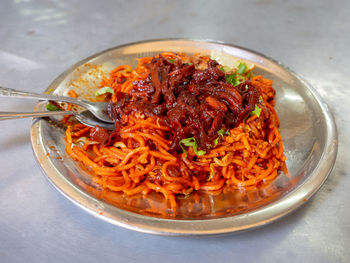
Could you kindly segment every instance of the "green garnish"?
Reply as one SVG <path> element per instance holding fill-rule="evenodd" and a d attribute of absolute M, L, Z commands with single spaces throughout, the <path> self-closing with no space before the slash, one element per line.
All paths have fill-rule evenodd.
<path fill-rule="evenodd" d="M 241 62 L 238 67 L 238 69 L 237 73 L 241 75 L 244 73 L 247 67 L 244 63 Z"/>
<path fill-rule="evenodd" d="M 260 108 L 256 105 L 255 104 L 255 108 L 251 113 L 251 115 L 257 115 L 257 117 L 259 117 L 261 113 L 261 108 Z"/>
<path fill-rule="evenodd" d="M 52 104 L 47 104 L 46 107 L 47 110 L 50 111 L 60 111 L 63 110 L 58 107 Z"/>
<path fill-rule="evenodd" d="M 187 157 L 187 153 L 186 149 L 181 145 L 183 144 L 185 146 L 192 147 L 195 154 L 198 156 L 204 155 L 206 152 L 202 150 L 198 151 L 198 146 L 194 137 L 189 137 L 191 138 L 186 138 L 181 140 L 179 143 L 180 146 L 185 154 L 185 157 Z"/>
<path fill-rule="evenodd" d="M 223 137 L 223 135 L 230 135 L 230 132 L 227 130 L 226 132 L 224 129 L 220 129 L 217 133 L 219 133 L 217 134 Z"/>
<path fill-rule="evenodd" d="M 175 61 L 175 59 L 168 59 L 169 62 L 174 63 Z"/>
<path fill-rule="evenodd" d="M 226 132 L 224 129 L 220 129 L 217 133 L 218 133 L 219 137 L 217 137 L 214 141 L 214 147 L 216 147 L 219 142 L 220 138 L 223 138 L 224 135 L 230 135 L 230 132 L 227 130 Z"/>
<path fill-rule="evenodd" d="M 104 87 L 102 88 L 101 88 L 95 91 L 95 96 L 98 96 L 108 93 L 114 94 L 114 90 L 110 87 Z"/>
<path fill-rule="evenodd" d="M 225 75 L 226 82 L 227 82 L 232 85 L 235 86 L 236 86 L 245 81 L 245 78 L 243 76 L 239 75 L 236 73 L 233 74 Z"/>
<path fill-rule="evenodd" d="M 254 77 L 254 75 L 252 71 L 251 71 L 246 75 L 247 79 L 250 79 Z"/>
<path fill-rule="evenodd" d="M 253 115 L 257 115 L 257 117 L 259 117 L 261 113 L 262 109 L 260 108 L 255 104 L 255 109 L 246 116 L 243 120 L 243 131 L 245 128 L 245 122 L 249 117 Z"/>
<path fill-rule="evenodd" d="M 236 86 L 245 81 L 246 79 L 243 75 L 245 72 L 247 68 L 247 65 L 244 63 L 240 62 L 239 64 L 236 72 L 232 74 L 229 74 L 225 75 L 226 82 L 234 86 Z M 223 72 L 227 72 L 227 71 L 224 66 L 219 69 L 223 71 Z"/>
<path fill-rule="evenodd" d="M 217 137 L 214 141 L 214 147 L 216 147 L 219 142 L 220 137 Z"/>

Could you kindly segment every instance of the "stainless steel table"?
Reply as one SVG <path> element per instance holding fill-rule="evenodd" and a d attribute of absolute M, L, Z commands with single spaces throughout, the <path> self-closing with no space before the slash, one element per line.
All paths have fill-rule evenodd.
<path fill-rule="evenodd" d="M 220 40 L 257 50 L 280 61 L 302 75 L 318 90 L 333 111 L 339 131 L 339 149 L 337 162 L 329 178 L 317 194 L 304 206 L 291 215 L 263 228 L 239 234 L 220 237 L 201 238 L 152 236 L 120 228 L 100 220 L 83 211 L 65 198 L 51 186 L 42 174 L 33 156 L 29 139 L 30 119 L 1 122 L 0 151 L 0 262 L 240 262 L 350 262 L 350 174 L 349 170 L 350 128 L 350 71 L 350 2 L 346 0 L 338 1 L 280 1 L 276 0 L 232 1 L 64 1 L 4 0 L 0 2 L 0 85 L 29 91 L 42 92 L 54 78 L 71 65 L 85 57 L 104 49 L 120 44 L 138 40 L 168 37 L 183 37 Z M 32 109 L 36 102 L 0 99 L 0 111 L 23 111 Z"/>

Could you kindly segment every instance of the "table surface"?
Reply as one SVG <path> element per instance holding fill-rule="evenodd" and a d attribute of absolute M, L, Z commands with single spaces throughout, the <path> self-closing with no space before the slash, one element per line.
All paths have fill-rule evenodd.
<path fill-rule="evenodd" d="M 76 62 L 92 54 L 117 45 L 146 39 L 180 37 L 219 40 L 256 50 L 280 61 L 301 75 L 314 86 L 328 104 L 334 114 L 339 134 L 339 147 L 338 156 L 334 169 L 323 186 L 307 204 L 292 214 L 278 221 L 259 229 L 234 235 L 201 238 L 156 236 L 136 232 L 118 227 L 103 221 L 80 209 L 54 189 L 42 173 L 33 155 L 29 136 L 31 120 L 26 119 L 1 122 L 0 153 L 1 180 L 0 185 L 0 262 L 208 262 L 256 261 L 263 262 L 350 262 L 350 205 L 349 138 L 350 128 L 349 101 L 350 91 L 350 15 L 350 1 L 288 1 L 271 0 L 237 1 L 82 1 L 75 0 L 63 1 L 4 0 L 0 2 L 0 85 L 30 91 L 43 92 L 58 75 Z M 29 111 L 33 109 L 35 101 L 0 98 L 0 111 Z"/>

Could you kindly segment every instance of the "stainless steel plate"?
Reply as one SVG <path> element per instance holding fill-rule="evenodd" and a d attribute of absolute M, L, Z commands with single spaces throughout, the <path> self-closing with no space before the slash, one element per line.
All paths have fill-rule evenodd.
<path fill-rule="evenodd" d="M 89 173 L 68 157 L 65 152 L 64 129 L 51 121 L 42 119 L 34 120 L 31 129 L 31 139 L 35 155 L 45 174 L 61 193 L 85 210 L 111 223 L 138 231 L 156 234 L 181 235 L 205 235 L 226 233 L 246 230 L 269 223 L 289 213 L 299 207 L 313 195 L 326 179 L 332 168 L 336 158 L 337 148 L 337 132 L 333 118 L 327 106 L 312 87 L 300 77 L 277 62 L 259 53 L 235 46 L 216 42 L 178 39 L 174 40 L 155 40 L 128 44 L 110 49 L 92 56 L 78 63 L 58 77 L 50 86 L 47 91 L 56 94 L 63 94 L 68 90 L 73 88 L 83 97 L 89 98 L 92 89 L 96 87 L 102 75 L 107 75 L 109 70 L 117 65 L 128 64 L 136 66 L 136 58 L 154 55 L 164 51 L 183 52 L 190 54 L 198 53 L 209 55 L 211 50 L 220 50 L 258 65 L 254 72 L 274 80 L 274 87 L 277 92 L 276 107 L 281 123 L 281 132 L 284 143 L 289 175 L 281 174 L 273 184 L 257 191 L 243 193 L 239 192 L 226 193 L 216 196 L 202 195 L 181 200 L 178 214 L 169 218 L 166 204 L 155 194 L 145 199 L 141 197 L 128 197 L 100 189 L 92 183 Z M 155 207 L 164 214 L 155 212 L 149 207 Z M 42 106 L 38 103 L 37 110 Z"/>

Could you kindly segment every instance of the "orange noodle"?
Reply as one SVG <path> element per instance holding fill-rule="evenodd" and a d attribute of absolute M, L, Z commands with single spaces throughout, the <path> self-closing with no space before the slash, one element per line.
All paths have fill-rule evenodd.
<path fill-rule="evenodd" d="M 110 87 L 114 92 L 102 94 L 111 106 L 118 105 L 125 107 L 122 94 L 126 94 L 131 102 L 135 98 L 149 97 L 153 112 L 157 112 L 155 107 L 169 94 L 157 88 L 161 84 L 164 90 L 164 76 L 166 76 L 168 88 L 179 80 L 175 78 L 181 69 L 192 70 L 193 75 L 186 74 L 186 81 L 181 84 L 192 93 L 197 92 L 191 81 L 195 77 L 204 79 L 212 71 L 219 76 L 224 73 L 225 77 L 213 77 L 213 81 L 223 83 L 226 77 L 227 83 L 222 84 L 224 91 L 206 91 L 206 98 L 201 95 L 206 108 L 215 114 L 209 118 L 212 122 L 205 131 L 206 140 L 200 139 L 200 134 L 189 130 L 181 138 L 173 139 L 180 134 L 175 134 L 173 126 L 159 114 L 149 114 L 145 109 L 146 105 L 137 104 L 137 110 L 119 111 L 115 131 L 107 131 L 101 128 L 69 123 L 66 131 L 67 153 L 92 171 L 94 181 L 110 191 L 121 192 L 128 196 L 154 191 L 163 194 L 172 209 L 176 209 L 176 198 L 181 195 L 185 196 L 197 191 L 204 191 L 217 195 L 225 188 L 244 190 L 258 188 L 273 181 L 281 171 L 286 171 L 282 140 L 279 131 L 279 120 L 274 107 L 275 91 L 272 86 L 273 82 L 260 76 L 253 76 L 251 72 L 234 69 L 230 72 L 220 73 L 222 66 L 206 57 L 198 54 L 191 56 L 167 52 L 154 57 L 139 58 L 137 67 L 133 69 L 128 65 L 119 66 L 112 70 L 109 77 L 104 77 L 101 82 L 101 87 Z M 245 99 L 248 106 L 235 113 L 236 121 L 231 123 L 224 119 L 233 116 L 232 102 L 243 106 Z M 156 80 L 164 72 L 157 68 L 162 62 L 168 73 Z M 230 76 L 238 76 L 239 85 L 230 83 Z M 215 118 L 222 111 L 221 119 Z M 255 101 L 249 97 L 243 98 L 250 95 L 255 97 Z M 77 96 L 71 92 L 70 96 Z M 155 74 L 152 70 L 158 70 Z M 170 63 L 175 64 L 174 68 Z M 229 96 L 225 92 L 229 91 Z"/>

